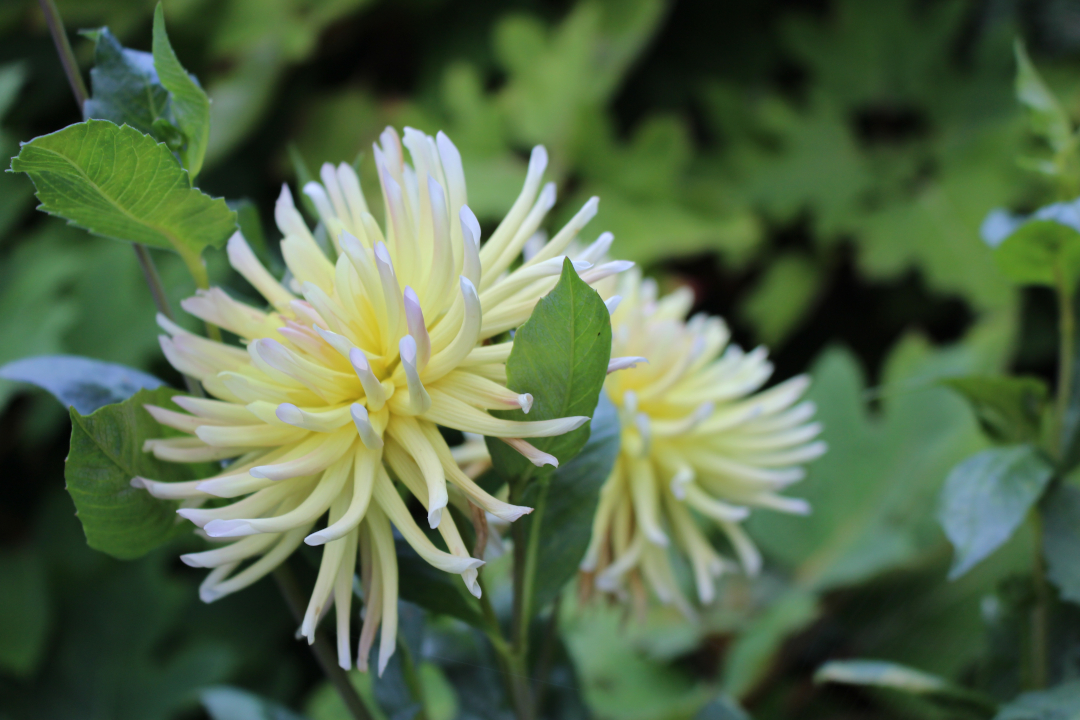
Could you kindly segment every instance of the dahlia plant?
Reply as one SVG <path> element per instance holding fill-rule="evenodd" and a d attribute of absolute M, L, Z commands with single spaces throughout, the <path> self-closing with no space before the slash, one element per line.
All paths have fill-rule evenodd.
<path fill-rule="evenodd" d="M 343 670 L 366 670 L 375 644 L 380 677 L 396 652 L 399 598 L 471 623 L 488 637 L 518 718 L 534 717 L 538 707 L 529 647 L 531 622 L 582 568 L 582 585 L 644 605 L 643 580 L 660 600 L 693 613 L 671 563 L 673 552 L 689 559 L 699 602 L 716 597 L 715 578 L 730 567 L 716 544 L 729 543 L 751 575 L 762 562 L 738 523 L 753 507 L 805 513 L 805 504 L 777 492 L 802 477 L 801 466 L 823 452 L 801 377 L 761 391 L 771 372 L 762 349 L 743 354 L 718 318 L 684 318 L 694 300 L 684 289 L 658 300 L 655 284 L 608 255 L 614 238 L 606 232 L 587 245 L 579 235 L 598 210 L 594 197 L 548 239 L 544 225 L 557 196 L 554 183 L 542 184 L 548 156 L 541 145 L 531 150 L 521 194 L 487 236 L 469 205 L 463 159 L 446 134 L 387 128 L 371 149 L 378 189 L 364 188 L 354 166 L 325 164 L 316 180 L 282 189 L 273 213 L 281 237 L 279 258 L 252 242 L 231 206 L 194 187 L 209 138 L 209 99 L 172 51 L 159 5 L 151 54 L 125 49 L 103 28 L 89 34 L 96 43 L 92 95 L 82 84 L 54 8 L 50 20 L 85 121 L 24 144 L 11 166 L 33 180 L 43 210 L 99 235 L 133 243 L 156 305 L 162 353 L 187 387 L 182 393 L 139 371 L 80 358 L 32 358 L 5 372 L 44 385 L 72 408 L 73 432 L 65 477 L 91 547 L 130 559 L 195 529 L 203 547 L 180 557 L 189 566 L 207 569 L 199 596 L 210 603 L 274 574 L 294 610 L 298 627 L 356 718 L 370 715 Z M 513 602 L 508 634 L 483 585 L 491 521 L 511 534 Z M 174 315 L 147 246 L 180 253 L 199 289 L 179 304 L 190 319 Z M 230 266 L 260 297 L 250 304 L 210 280 L 202 255 L 207 248 L 224 250 Z M 322 552 L 304 607 L 289 565 L 296 552 Z M 332 609 L 336 654 L 321 635 Z"/>

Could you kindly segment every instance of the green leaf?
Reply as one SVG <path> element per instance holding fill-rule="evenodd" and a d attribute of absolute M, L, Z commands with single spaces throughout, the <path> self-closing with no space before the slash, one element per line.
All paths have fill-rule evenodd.
<path fill-rule="evenodd" d="M 1080 489 L 1068 484 L 1061 484 L 1045 497 L 1041 504 L 1043 520 L 1043 552 L 1047 565 L 1047 575 L 1059 590 L 1063 599 L 1080 604 Z"/>
<path fill-rule="evenodd" d="M 21 677 L 29 677 L 34 673 L 44 658 L 51 613 L 49 596 L 43 564 L 36 551 L 29 549 L 17 549 L 0 552 L 0 670 Z"/>
<path fill-rule="evenodd" d="M 988 215 L 982 224 L 981 231 L 984 241 L 994 249 L 994 257 L 1000 271 L 1015 283 L 1023 285 L 1043 285 L 1054 287 L 1061 285 L 1071 291 L 1080 275 L 1080 200 L 1069 203 L 1055 203 L 1041 208 L 1028 217 L 1014 216 L 1003 210 L 995 210 Z"/>
<path fill-rule="evenodd" d="M 177 251 L 188 260 L 197 258 L 205 246 L 221 247 L 236 228 L 236 216 L 222 199 L 215 199 L 190 186 L 188 173 L 180 167 L 167 147 L 131 127 L 120 127 L 109 121 L 92 119 L 35 139 L 23 145 L 18 156 L 12 159 L 12 171 L 28 173 L 34 183 L 42 210 L 99 235 Z"/>
<path fill-rule="evenodd" d="M 593 515 L 598 502 L 600 488 L 608 478 L 620 448 L 620 431 L 617 411 L 605 393 L 601 393 L 590 427 L 590 435 L 581 452 L 572 460 L 556 470 L 548 482 L 534 483 L 525 490 L 521 502 L 538 510 L 516 521 L 525 524 L 525 536 L 528 537 L 533 517 L 539 513 L 538 496 L 544 494 L 538 549 L 539 561 L 534 580 L 534 605 L 540 609 L 556 597 L 563 587 L 575 574 L 590 540 Z"/>
<path fill-rule="evenodd" d="M 1017 65 L 1015 88 L 1017 100 L 1028 110 L 1029 122 L 1035 134 L 1043 138 L 1055 152 L 1061 152 L 1068 149 L 1072 142 L 1072 123 L 1056 98 L 1046 85 L 1028 56 L 1022 40 L 1016 39 L 1014 49 Z"/>
<path fill-rule="evenodd" d="M 999 444 L 1015 444 L 1038 441 L 1040 426 L 1048 394 L 1045 382 L 1034 377 L 992 376 L 971 376 L 943 380 L 942 384 L 955 390 L 970 403 L 984 431 L 991 440 Z"/>
<path fill-rule="evenodd" d="M 302 716 L 275 702 L 238 688 L 226 686 L 217 686 L 204 689 L 200 693 L 200 698 L 203 708 L 212 720 L 303 720 Z"/>
<path fill-rule="evenodd" d="M 993 720 L 1075 720 L 1080 714 L 1080 681 L 1071 681 L 1046 690 L 1025 693 L 1003 707 Z"/>
<path fill-rule="evenodd" d="M 560 280 L 553 290 L 538 302 L 530 318 L 515 332 L 513 348 L 507 362 L 507 385 L 516 393 L 532 393 L 535 400 L 528 416 L 520 410 L 495 413 L 501 417 L 513 420 L 543 420 L 573 416 L 590 416 L 596 407 L 606 374 L 611 348 L 611 329 L 609 313 L 598 293 L 579 278 L 568 258 L 564 264 Z M 486 438 L 495 469 L 508 481 L 525 483 L 532 477 L 550 476 L 554 469 L 549 466 L 539 469 L 499 439 Z M 530 439 L 531 444 L 541 450 L 553 455 L 562 463 L 569 461 L 582 449 L 589 437 L 588 424 L 558 437 Z"/>
<path fill-rule="evenodd" d="M 848 351 L 828 350 L 814 363 L 808 399 L 815 402 L 829 452 L 808 467 L 808 477 L 791 490 L 809 501 L 813 512 L 805 518 L 758 511 L 747 520 L 748 531 L 772 562 L 788 566 L 798 584 L 818 591 L 856 584 L 906 564 L 937 546 L 941 539 L 932 513 L 943 481 L 951 467 L 986 444 L 968 407 L 951 391 L 934 385 L 941 378 L 975 372 L 982 362 L 970 344 L 945 350 L 934 350 L 922 338 L 908 337 L 890 354 L 883 378 L 884 395 L 876 409 L 868 404 L 860 364 Z"/>
<path fill-rule="evenodd" d="M 741 309 L 744 316 L 751 322 L 760 341 L 773 346 L 780 344 L 807 314 L 812 311 L 822 289 L 824 278 L 820 268 L 809 258 L 800 253 L 785 253 L 772 261 L 761 278 L 754 286 Z"/>
<path fill-rule="evenodd" d="M 403 540 L 397 539 L 396 546 L 399 569 L 399 596 L 434 613 L 454 617 L 476 627 L 486 627 L 477 602 L 467 591 L 458 577 L 438 570 L 420 558 L 418 554 Z"/>
<path fill-rule="evenodd" d="M 0 366 L 0 378 L 8 380 L 33 384 L 49 392 L 65 407 L 72 407 L 82 415 L 90 414 L 100 407 L 125 400 L 141 389 L 156 389 L 164 383 L 153 376 L 133 368 L 83 357 L 64 355 L 48 355 L 26 358 Z"/>
<path fill-rule="evenodd" d="M 74 502 L 90 547 L 121 559 L 131 559 L 139 557 L 174 537 L 191 530 L 178 522 L 176 502 L 156 499 L 144 490 L 131 486 L 131 480 L 137 476 L 163 481 L 176 481 L 208 476 L 213 473 L 213 466 L 164 463 L 142 449 L 146 439 L 169 436 L 168 431 L 151 418 L 142 405 L 151 404 L 178 410 L 171 400 L 179 392 L 167 387 L 141 391 L 123 402 L 106 406 L 87 416 L 71 409 L 72 432 L 70 449 L 65 466 L 66 487 Z"/>
<path fill-rule="evenodd" d="M 821 614 L 821 607 L 815 595 L 803 589 L 794 588 L 786 592 L 766 607 L 764 611 L 743 628 L 731 649 L 725 662 L 721 685 L 723 691 L 733 697 L 743 697 L 757 686 L 769 670 L 772 658 L 788 637 L 817 619 Z"/>
<path fill-rule="evenodd" d="M 943 529 L 956 550 L 949 578 L 954 579 L 961 576 L 1007 541 L 1023 521 L 1031 508 L 1038 500 L 1053 475 L 1053 468 L 1036 447 L 1026 444 L 985 450 L 960 463 L 950 474 L 943 489 L 938 517 Z"/>
<path fill-rule="evenodd" d="M 180 152 L 181 160 L 193 179 L 197 176 L 202 166 L 209 139 L 210 127 L 210 101 L 195 77 L 187 72 L 180 63 L 170 44 L 166 30 L 162 6 L 160 1 L 155 10 L 153 28 L 153 60 L 161 83 L 171 94 L 171 109 L 176 125 L 186 138 L 186 145 Z"/>
<path fill-rule="evenodd" d="M 160 82 L 151 53 L 124 48 L 106 26 L 94 32 L 95 48 L 94 66 L 91 70 L 92 97 L 86 101 L 83 109 L 84 117 L 108 120 L 118 125 L 127 124 L 145 134 L 152 134 L 160 140 L 165 140 L 154 131 L 154 123 L 160 119 L 169 120 L 169 92 Z"/>
<path fill-rule="evenodd" d="M 977 710 L 987 718 L 997 709 L 997 704 L 993 699 L 955 684 L 939 676 L 926 673 L 916 669 L 890 662 L 870 660 L 828 661 L 813 674 L 815 683 L 835 683 L 862 686 L 874 686 L 927 697 L 949 705 L 967 706 Z"/>

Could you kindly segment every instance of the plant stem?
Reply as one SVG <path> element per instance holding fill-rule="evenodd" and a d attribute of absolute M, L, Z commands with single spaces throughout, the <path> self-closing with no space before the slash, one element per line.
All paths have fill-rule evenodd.
<path fill-rule="evenodd" d="M 66 33 L 61 16 L 53 0 L 38 0 L 81 115 L 88 96 L 88 92 Z M 132 243 L 134 252 L 142 270 L 157 310 L 170 320 L 175 319 L 157 269 L 146 247 L 139 243 Z M 204 393 L 197 379 L 183 375 L 187 389 L 193 395 L 203 397 Z"/>
<path fill-rule="evenodd" d="M 556 643 L 558 636 L 558 621 L 561 608 L 562 594 L 560 593 L 553 602 L 551 614 L 543 639 L 536 668 L 536 676 L 533 683 L 533 690 L 537 715 L 541 712 L 548 678 L 552 665 Z"/>
<path fill-rule="evenodd" d="M 1037 507 L 1032 510 L 1030 518 L 1033 529 L 1034 548 L 1033 559 L 1033 580 L 1035 592 L 1035 601 L 1030 618 L 1030 671 L 1031 689 L 1036 690 L 1048 687 L 1049 681 L 1049 612 L 1051 599 L 1045 569 L 1045 562 L 1042 555 L 1043 535 L 1043 525 L 1040 511 Z"/>
<path fill-rule="evenodd" d="M 311 646 L 313 653 L 324 674 L 335 688 L 354 720 L 371 720 L 371 715 L 345 672 L 337 663 L 336 653 L 327 640 L 323 631 L 317 629 L 314 642 Z M 303 619 L 305 602 L 304 597 L 292 572 L 286 564 L 282 564 L 273 573 L 274 578 L 296 623 L 300 623 Z"/>
<path fill-rule="evenodd" d="M 540 530 L 546 504 L 548 486 L 545 482 L 540 489 L 533 513 L 529 514 L 527 535 L 525 523 L 515 523 L 511 526 L 513 535 L 514 565 L 513 579 L 514 597 L 511 631 L 513 696 L 518 720 L 534 720 L 537 710 L 533 693 L 528 678 L 528 650 L 529 632 L 531 625 L 535 578 L 538 557 Z M 510 503 L 520 503 L 525 483 L 521 482 L 511 485 Z"/>
<path fill-rule="evenodd" d="M 79 109 L 80 117 L 83 112 L 84 105 L 89 95 L 85 82 L 79 70 L 77 61 L 64 28 L 62 20 L 54 0 L 38 0 L 48 27 L 55 44 L 63 67 Z"/>
<path fill-rule="evenodd" d="M 420 711 L 414 716 L 413 720 L 428 720 L 427 704 L 416 663 L 411 651 L 403 637 L 399 634 L 397 640 L 397 645 L 401 655 L 401 664 L 404 677 L 407 686 L 414 699 L 420 704 Z"/>
<path fill-rule="evenodd" d="M 1063 445 L 1063 434 L 1072 388 L 1076 325 L 1075 310 L 1072 297 L 1059 270 L 1056 279 L 1057 291 L 1059 303 L 1059 330 L 1060 336 L 1059 359 L 1054 435 L 1054 450 L 1058 460 L 1062 460 L 1062 454 L 1068 450 Z"/>

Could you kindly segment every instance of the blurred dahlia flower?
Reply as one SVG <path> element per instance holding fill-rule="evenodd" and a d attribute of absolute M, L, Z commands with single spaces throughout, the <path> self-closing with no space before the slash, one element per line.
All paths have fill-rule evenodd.
<path fill-rule="evenodd" d="M 601 592 L 632 596 L 640 610 L 644 607 L 646 583 L 663 603 L 672 603 L 688 614 L 693 613 L 676 580 L 670 554 L 673 550 L 689 560 L 699 601 L 707 604 L 715 598 L 715 580 L 730 566 L 709 541 L 710 526 L 719 526 L 749 575 L 759 571 L 761 560 L 756 548 L 739 524 L 756 507 L 801 515 L 810 511 L 807 502 L 777 493 L 805 476 L 800 465 L 821 456 L 827 446 L 815 439 L 822 427 L 810 421 L 816 409 L 811 401 L 796 404 L 809 385 L 807 376 L 799 376 L 758 393 L 773 371 L 763 347 L 748 353 L 729 343 L 730 333 L 721 319 L 700 314 L 684 321 L 694 299 L 691 291 L 684 287 L 657 301 L 656 284 L 634 272 L 622 276 L 618 285 L 618 304 L 613 313 L 613 351 L 605 391 L 621 413 L 621 449 L 612 472 L 602 488 L 589 546 L 581 564 L 587 592 L 591 583 Z"/>
<path fill-rule="evenodd" d="M 435 139 L 406 127 L 403 140 L 389 127 L 373 149 L 387 221 L 382 229 L 370 213 L 355 170 L 346 164 L 322 166 L 320 183 L 308 183 L 303 190 L 314 202 L 337 262 L 323 252 L 284 186 L 275 213 L 290 279 L 280 283 L 261 265 L 239 232 L 227 243 L 229 262 L 271 305 L 265 311 L 237 301 L 219 288 L 201 291 L 181 304 L 187 312 L 239 336 L 244 349 L 199 337 L 160 316 L 162 350 L 176 370 L 199 379 L 213 400 L 182 396 L 173 399 L 186 413 L 147 406 L 155 419 L 188 435 L 147 441 L 144 448 L 160 459 L 177 462 L 227 461 L 219 474 L 203 479 L 171 484 L 138 477 L 132 483 L 158 497 L 186 500 L 178 513 L 224 544 L 214 549 L 182 556 L 187 565 L 212 569 L 199 590 L 207 603 L 251 584 L 277 567 L 302 543 L 325 546 L 317 579 L 300 631 L 312 642 L 319 619 L 336 605 L 339 664 L 352 667 L 349 634 L 354 571 L 359 557 L 366 609 L 356 663 L 363 670 L 381 623 L 378 665 L 380 675 L 395 648 L 398 576 L 392 526 L 432 566 L 461 576 L 469 590 L 478 597 L 477 568 L 484 562 L 471 557 L 446 507 L 450 500 L 467 509 L 466 501 L 507 522 L 531 511 L 493 498 L 459 469 L 437 426 L 501 438 L 536 464 L 557 463 L 525 439 L 558 435 L 582 425 L 585 416 L 523 423 L 494 418 L 487 409 L 530 408 L 533 398 L 506 389 L 505 364 L 513 342 L 483 343 L 528 319 L 536 302 L 557 283 L 566 248 L 597 211 L 594 197 L 537 254 L 511 272 L 507 272 L 555 202 L 554 184 L 540 185 L 547 158 L 542 146 L 533 150 L 523 191 L 490 239 L 481 248 L 479 223 L 466 204 L 466 189 L 459 152 L 442 132 Z M 597 263 L 612 242 L 608 233 L 573 261 L 584 281 L 595 282 L 629 266 L 623 263 Z M 413 519 L 387 468 L 427 510 L 427 523 L 439 531 L 450 552 L 439 551 Z M 232 501 L 202 508 L 203 502 L 218 497 Z M 402 144 L 411 153 L 411 165 L 404 161 Z M 315 526 L 328 513 L 325 527 Z"/>

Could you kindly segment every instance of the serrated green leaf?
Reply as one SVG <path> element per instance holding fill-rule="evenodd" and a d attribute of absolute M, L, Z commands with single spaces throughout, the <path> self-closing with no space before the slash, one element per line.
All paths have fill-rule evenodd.
<path fill-rule="evenodd" d="M 1080 489 L 1068 484 L 1061 484 L 1045 497 L 1041 504 L 1043 527 L 1043 554 L 1047 564 L 1047 575 L 1058 589 L 1063 599 L 1080 604 Z"/>
<path fill-rule="evenodd" d="M 606 394 L 602 393 L 589 425 L 590 433 L 588 440 L 578 455 L 555 471 L 548 483 L 533 483 L 524 493 L 521 502 L 538 510 L 516 521 L 525 524 L 524 536 L 528 537 L 531 524 L 539 513 L 538 495 L 547 494 L 543 503 L 538 550 L 539 561 L 534 580 L 534 605 L 540 609 L 556 597 L 563 587 L 576 573 L 591 536 L 592 520 L 598 501 L 600 489 L 609 476 L 620 448 L 620 429 L 617 411 Z"/>
<path fill-rule="evenodd" d="M 1034 445 L 1026 444 L 985 450 L 960 463 L 950 474 L 943 489 L 938 517 L 945 532 L 955 548 L 954 562 L 949 574 L 950 580 L 959 577 L 1006 542 L 1020 525 L 1039 498 L 1053 475 L 1053 467 Z"/>
<path fill-rule="evenodd" d="M 946 705 L 962 705 L 976 710 L 983 716 L 990 717 L 997 708 L 997 703 L 991 698 L 954 684 L 944 678 L 896 663 L 873 660 L 848 660 L 844 661 L 830 661 L 821 666 L 814 674 L 815 683 L 837 683 L 851 685 L 880 687 L 937 700 Z"/>
<path fill-rule="evenodd" d="M 186 138 L 186 145 L 179 153 L 193 180 L 197 176 L 202 166 L 209 139 L 210 127 L 210 100 L 196 78 L 184 69 L 172 48 L 166 30 L 162 6 L 159 1 L 154 13 L 152 53 L 155 67 L 162 85 L 171 93 L 171 109 L 177 126 Z"/>
<path fill-rule="evenodd" d="M 1045 382 L 1038 378 L 1005 376 L 989 377 L 972 376 L 944 379 L 942 384 L 955 390 L 970 403 L 984 431 L 997 444 L 1015 444 L 1038 441 L 1042 415 L 1046 404 L 1048 392 Z"/>
<path fill-rule="evenodd" d="M 590 416 L 596 407 L 606 374 L 611 350 L 611 332 L 610 315 L 598 293 L 578 277 L 571 262 L 566 259 L 558 285 L 538 302 L 530 318 L 515 333 L 513 348 L 507 362 L 507 385 L 516 393 L 532 393 L 534 402 L 529 414 L 517 410 L 492 413 L 506 419 L 524 421 L 546 420 L 571 416 Z M 537 468 L 499 439 L 486 438 L 495 469 L 508 481 L 524 483 L 533 478 L 550 476 L 554 467 Z M 577 455 L 588 439 L 590 430 L 587 424 L 561 436 L 530 439 L 531 444 L 565 463 Z"/>
<path fill-rule="evenodd" d="M 1003 707 L 998 714 L 994 716 L 994 720 L 1074 720 L 1080 716 L 1080 681 L 1071 681 L 1046 690 L 1025 693 Z"/>
<path fill-rule="evenodd" d="M 118 125 L 127 124 L 145 134 L 152 134 L 160 140 L 165 139 L 154 132 L 154 121 L 168 118 L 169 93 L 159 80 L 152 54 L 124 48 L 106 26 L 92 33 L 95 43 L 94 67 L 90 71 L 92 94 L 83 107 L 84 117 L 108 120 Z"/>
<path fill-rule="evenodd" d="M 1056 153 L 1067 150 L 1072 143 L 1072 123 L 1056 98 L 1046 85 L 1028 55 L 1022 41 L 1017 39 L 1014 45 L 1014 50 L 1017 66 L 1015 85 L 1016 96 L 1018 100 L 1028 111 L 1029 122 L 1035 134 L 1043 138 Z"/>
<path fill-rule="evenodd" d="M 12 170 L 27 173 L 33 181 L 42 210 L 99 235 L 177 251 L 191 264 L 206 246 L 221 247 L 236 228 L 236 216 L 221 198 L 215 199 L 191 187 L 187 172 L 180 167 L 167 147 L 131 127 L 119 127 L 110 121 L 90 119 L 25 143 L 12 162 Z"/>
<path fill-rule="evenodd" d="M 168 432 L 151 417 L 142 405 L 151 404 L 178 410 L 171 400 L 179 392 L 165 386 L 155 390 L 142 390 L 123 402 L 105 406 L 87 416 L 71 409 L 72 432 L 70 449 L 65 465 L 66 487 L 74 502 L 90 547 L 121 559 L 136 559 L 174 537 L 191 530 L 178 522 L 176 502 L 156 499 L 143 489 L 131 487 L 131 480 L 137 476 L 164 481 L 188 480 L 212 475 L 213 465 L 190 465 L 162 462 L 142 449 L 146 439 L 168 436 Z"/>

